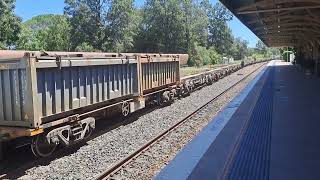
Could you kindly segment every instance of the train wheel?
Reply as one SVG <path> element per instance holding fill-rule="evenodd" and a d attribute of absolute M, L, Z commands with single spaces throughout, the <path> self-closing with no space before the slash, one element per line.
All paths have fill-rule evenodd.
<path fill-rule="evenodd" d="M 219 75 L 217 74 L 214 75 L 214 80 L 215 82 L 219 81 Z"/>
<path fill-rule="evenodd" d="M 213 81 L 213 76 L 208 76 L 207 79 L 207 85 L 212 85 L 214 80 Z"/>
<path fill-rule="evenodd" d="M 123 102 L 122 105 L 122 115 L 126 117 L 127 116 L 129 115 L 130 111 L 130 104 L 127 102 Z"/>
<path fill-rule="evenodd" d="M 36 157 L 47 157 L 51 155 L 55 150 L 57 146 L 55 143 L 48 143 L 47 139 L 45 135 L 46 134 L 40 134 L 40 135 L 33 137 L 31 145 L 31 149 L 33 153 Z"/>
<path fill-rule="evenodd" d="M 175 94 L 176 94 L 175 90 L 171 90 L 169 94 L 169 96 L 170 100 L 168 101 L 173 102 L 174 100 Z"/>
<path fill-rule="evenodd" d="M 194 88 L 193 84 L 191 84 L 188 89 L 189 89 L 189 94 L 191 94 L 194 90 Z"/>

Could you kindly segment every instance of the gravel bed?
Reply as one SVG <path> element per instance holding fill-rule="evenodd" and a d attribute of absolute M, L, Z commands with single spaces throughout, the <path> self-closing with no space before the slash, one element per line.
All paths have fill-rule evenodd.
<path fill-rule="evenodd" d="M 188 97 L 175 101 L 172 105 L 155 110 L 138 118 L 137 120 L 129 124 L 121 126 L 106 133 L 87 142 L 87 144 L 74 153 L 52 161 L 47 165 L 42 165 L 28 169 L 23 176 L 19 178 L 24 179 L 91 179 L 105 170 L 114 163 L 124 158 L 129 154 L 133 152 L 138 148 L 177 122 L 203 105 L 211 99 L 216 96 L 254 70 L 262 64 L 256 64 L 244 68 L 224 78 L 210 86 L 205 87 L 193 93 Z"/>
<path fill-rule="evenodd" d="M 133 161 L 128 164 L 122 169 L 111 177 L 114 179 L 137 179 L 141 180 L 146 179 L 152 179 L 152 177 L 159 173 L 161 169 L 165 167 L 183 148 L 186 145 L 213 119 L 215 115 L 239 93 L 260 71 L 258 71 L 249 76 L 248 78 L 214 101 L 209 104 L 198 113 L 194 116 L 190 118 L 175 130 L 171 132 L 151 147 L 145 152 L 139 156 Z"/>

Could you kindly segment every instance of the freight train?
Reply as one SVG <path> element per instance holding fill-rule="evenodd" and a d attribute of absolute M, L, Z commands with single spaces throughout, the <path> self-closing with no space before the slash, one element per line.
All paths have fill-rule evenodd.
<path fill-rule="evenodd" d="M 147 102 L 155 102 L 159 104 L 171 103 L 177 97 L 186 96 L 196 89 L 212 83 L 254 62 L 231 65 L 196 75 L 180 78 L 180 65 L 187 62 L 188 55 L 182 54 L 173 54 L 95 53 L 43 52 L 0 51 L 0 142 L 21 138 L 29 138 L 31 142 L 31 149 L 35 156 L 44 157 L 50 156 L 59 144 L 66 146 L 85 140 L 91 135 L 96 125 L 96 119 L 111 108 L 119 108 L 124 117 L 145 107 Z"/>

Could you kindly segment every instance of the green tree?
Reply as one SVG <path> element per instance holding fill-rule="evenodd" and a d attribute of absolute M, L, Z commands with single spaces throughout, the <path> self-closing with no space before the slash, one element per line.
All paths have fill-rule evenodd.
<path fill-rule="evenodd" d="M 208 30 L 208 23 L 207 8 L 203 5 L 204 1 L 186 0 L 180 1 L 182 0 L 147 0 L 143 8 L 137 11 L 141 14 L 142 19 L 139 27 L 140 27 L 139 35 L 136 41 L 136 46 L 138 51 L 159 52 L 186 53 L 190 54 L 195 43 L 205 47 L 207 46 Z"/>
<path fill-rule="evenodd" d="M 207 48 L 202 46 L 200 46 L 195 43 L 192 48 L 192 50 L 188 64 L 191 66 L 199 66 L 212 64 L 213 65 L 221 62 L 222 58 L 222 57 L 214 48 L 214 47 Z"/>
<path fill-rule="evenodd" d="M 110 8 L 108 12 L 107 18 L 109 23 L 106 28 L 108 39 L 108 49 L 115 51 L 122 52 L 128 51 L 133 48 L 134 38 L 137 33 L 137 22 L 136 13 L 134 9 L 134 0 L 110 0 Z"/>
<path fill-rule="evenodd" d="M 231 12 L 227 9 L 220 3 L 217 3 L 213 6 L 209 6 L 208 16 L 209 18 L 209 28 L 208 26 L 209 32 L 208 45 L 211 46 L 215 47 L 216 50 L 221 54 L 230 55 L 231 53 L 230 51 L 232 47 L 233 41 L 233 37 L 231 29 L 228 27 L 227 22 L 231 20 L 233 16 L 232 16 Z"/>
<path fill-rule="evenodd" d="M 203 57 L 201 57 L 201 52 L 200 52 L 203 47 L 199 46 L 195 43 L 192 46 L 192 47 L 189 58 L 188 63 L 189 66 L 198 66 L 198 67 L 203 65 Z"/>
<path fill-rule="evenodd" d="M 136 22 L 134 4 L 134 0 L 66 0 L 65 14 L 68 15 L 71 26 L 71 38 L 72 50 L 84 43 L 86 43 L 96 49 L 106 51 L 129 51 L 133 46 L 133 41 L 136 34 Z"/>
<path fill-rule="evenodd" d="M 279 48 L 268 48 L 268 52 L 273 56 L 281 55 L 280 54 Z M 291 48 L 291 51 L 295 52 L 293 48 Z"/>
<path fill-rule="evenodd" d="M 174 53 L 185 52 L 182 43 L 185 37 L 184 28 L 184 19 L 183 15 L 184 13 L 181 7 L 181 1 L 177 0 L 147 0 L 143 9 L 143 18 L 139 35 L 140 35 L 140 38 L 145 39 L 144 43 L 140 45 L 139 49 L 143 49 L 148 52 L 160 52 L 167 53 L 171 52 Z"/>
<path fill-rule="evenodd" d="M 69 17 L 68 19 L 70 23 L 71 29 L 71 35 L 70 39 L 71 43 L 71 50 L 75 50 L 77 46 L 81 46 L 84 42 L 90 45 L 95 49 L 102 49 L 103 45 L 106 40 L 105 31 L 106 24 L 108 3 L 107 0 L 65 0 L 66 7 L 65 8 L 65 14 Z"/>
<path fill-rule="evenodd" d="M 260 54 L 266 54 L 267 52 L 267 46 L 260 40 L 259 40 L 256 45 L 256 48 Z"/>
<path fill-rule="evenodd" d="M 75 51 L 80 52 L 94 52 L 99 50 L 94 49 L 91 45 L 85 42 L 79 45 L 75 48 Z"/>
<path fill-rule="evenodd" d="M 20 27 L 21 19 L 14 14 L 15 2 L 15 0 L 1 0 L 0 3 L 0 49 L 6 49 L 11 47 L 15 45 L 15 43 L 18 39 L 18 35 L 20 31 Z"/>
<path fill-rule="evenodd" d="M 212 65 L 217 64 L 222 62 L 222 56 L 212 47 L 210 48 L 209 49 L 210 62 Z"/>
<path fill-rule="evenodd" d="M 19 39 L 17 43 L 17 49 L 30 50 L 35 50 L 58 51 L 68 51 L 69 49 L 70 26 L 65 16 L 59 15 L 41 15 L 35 17 L 30 20 L 26 21 L 22 26 L 22 30 L 19 36 Z"/>
<path fill-rule="evenodd" d="M 232 48 L 232 55 L 236 60 L 240 60 L 245 58 L 246 55 L 247 57 L 249 53 L 248 46 L 248 41 L 244 40 L 243 40 L 240 38 L 235 38 Z"/>
<path fill-rule="evenodd" d="M 276 48 L 270 48 L 266 46 L 263 42 L 259 40 L 257 43 L 255 48 L 249 48 L 248 55 L 254 59 L 259 59 L 275 57 L 280 55 L 281 47 L 280 49 Z"/>
<path fill-rule="evenodd" d="M 206 47 L 207 45 L 208 33 L 208 24 L 209 22 L 207 14 L 208 9 L 206 5 L 207 1 L 200 1 L 200 2 L 192 0 L 186 0 L 184 1 L 183 2 L 184 19 L 185 37 L 185 51 L 189 53 L 191 52 L 193 44 L 196 43 L 200 45 L 201 46 Z"/>

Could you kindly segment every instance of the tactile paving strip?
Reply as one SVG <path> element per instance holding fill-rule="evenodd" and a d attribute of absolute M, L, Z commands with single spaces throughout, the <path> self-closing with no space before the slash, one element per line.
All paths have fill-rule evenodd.
<path fill-rule="evenodd" d="M 229 166 L 225 170 L 225 175 L 223 179 L 234 180 L 269 180 L 270 158 L 270 152 L 272 125 L 273 102 L 274 80 L 274 67 L 272 67 L 268 78 L 266 81 L 257 103 L 250 118 L 247 123 L 247 127 L 242 136 L 237 146 L 233 157 L 230 161 Z"/>

